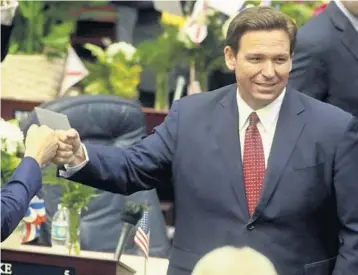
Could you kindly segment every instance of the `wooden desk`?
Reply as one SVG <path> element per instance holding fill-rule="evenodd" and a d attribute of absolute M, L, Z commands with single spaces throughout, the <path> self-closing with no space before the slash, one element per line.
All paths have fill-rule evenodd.
<path fill-rule="evenodd" d="M 32 263 L 40 261 L 44 261 L 44 264 L 51 265 L 60 265 L 70 267 L 74 265 L 76 261 L 80 261 L 82 272 L 76 269 L 76 275 L 90 275 L 94 274 L 99 275 L 113 275 L 105 272 L 108 262 L 113 262 L 113 254 L 109 253 L 105 253 L 88 251 L 81 251 L 80 255 L 76 256 L 74 255 L 69 256 L 67 253 L 63 253 L 50 247 L 45 247 L 25 245 L 21 245 L 14 248 L 7 245 L 1 244 L 1 262 L 12 261 Z M 136 271 L 135 275 L 144 275 L 144 258 L 139 256 L 129 255 L 122 255 L 121 260 L 123 268 L 130 270 L 132 269 Z M 153 258 L 149 258 L 148 263 L 147 275 L 166 275 L 168 264 L 168 259 Z M 128 271 L 127 273 L 123 273 L 123 275 L 132 274 Z M 122 275 L 122 273 L 118 273 L 117 274 Z"/>

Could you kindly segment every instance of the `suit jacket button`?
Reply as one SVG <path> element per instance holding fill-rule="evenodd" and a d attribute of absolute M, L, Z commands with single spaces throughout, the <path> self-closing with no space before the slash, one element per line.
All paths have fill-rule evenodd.
<path fill-rule="evenodd" d="M 250 231 L 254 230 L 255 228 L 256 227 L 252 224 L 251 224 L 247 226 L 247 229 Z"/>

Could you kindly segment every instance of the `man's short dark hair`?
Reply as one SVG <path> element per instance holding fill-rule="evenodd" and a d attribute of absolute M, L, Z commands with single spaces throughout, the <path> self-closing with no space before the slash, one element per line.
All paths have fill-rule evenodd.
<path fill-rule="evenodd" d="M 228 29 L 226 39 L 226 45 L 231 47 L 235 54 L 238 52 L 241 38 L 245 33 L 250 31 L 275 30 L 281 30 L 285 31 L 288 35 L 290 40 L 290 54 L 292 55 L 296 44 L 296 40 L 297 26 L 291 18 L 285 14 L 275 9 L 268 7 L 251 7 L 253 8 L 248 8 L 242 11 L 235 16 L 231 22 Z"/>

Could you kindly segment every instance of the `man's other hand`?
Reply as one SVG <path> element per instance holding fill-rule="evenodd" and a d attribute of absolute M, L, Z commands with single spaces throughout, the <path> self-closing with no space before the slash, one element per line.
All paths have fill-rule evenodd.
<path fill-rule="evenodd" d="M 61 130 L 55 131 L 59 141 L 58 146 L 57 154 L 53 160 L 54 163 L 58 165 L 64 165 L 66 164 L 71 167 L 76 166 L 80 164 L 86 160 L 85 156 L 81 142 L 80 137 L 77 131 L 73 129 L 68 130 Z"/>
<path fill-rule="evenodd" d="M 28 130 L 25 142 L 25 152 L 24 157 L 31 157 L 35 159 L 38 163 L 41 168 L 43 166 L 52 160 L 55 156 L 58 148 L 58 139 L 55 131 L 46 126 L 42 126 L 32 125 Z"/>

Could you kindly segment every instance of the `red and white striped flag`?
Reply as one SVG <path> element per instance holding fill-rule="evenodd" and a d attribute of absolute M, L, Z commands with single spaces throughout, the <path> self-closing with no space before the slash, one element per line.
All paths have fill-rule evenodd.
<path fill-rule="evenodd" d="M 134 241 L 136 245 L 143 253 L 146 258 L 150 257 L 149 256 L 149 247 L 150 237 L 149 218 L 149 214 L 147 210 L 145 210 L 143 214 L 143 216 L 139 222 L 138 227 L 136 233 L 134 237 Z"/>
<path fill-rule="evenodd" d="M 187 34 L 191 41 L 198 44 L 202 42 L 206 37 L 208 33 L 207 20 L 207 8 L 208 10 L 207 0 L 199 0 L 195 3 L 192 14 L 185 23 L 184 26 L 186 34 Z"/>
<path fill-rule="evenodd" d="M 72 47 L 73 46 L 69 46 L 68 50 L 68 54 L 65 67 L 64 76 L 59 95 L 60 97 L 64 96 L 69 89 L 88 75 L 88 71 L 79 57 L 75 51 Z"/>

